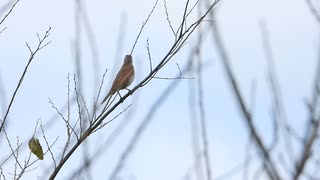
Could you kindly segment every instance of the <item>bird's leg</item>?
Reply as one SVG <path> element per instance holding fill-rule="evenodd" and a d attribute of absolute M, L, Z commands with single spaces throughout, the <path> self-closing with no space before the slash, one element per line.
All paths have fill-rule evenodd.
<path fill-rule="evenodd" d="M 118 90 L 117 93 L 120 97 L 122 100 L 122 97 L 120 93 L 119 92 Z"/>

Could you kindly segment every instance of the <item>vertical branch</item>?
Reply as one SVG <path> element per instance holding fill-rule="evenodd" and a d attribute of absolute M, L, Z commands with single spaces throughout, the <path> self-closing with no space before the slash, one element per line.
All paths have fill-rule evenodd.
<path fill-rule="evenodd" d="M 206 172 L 206 179 L 208 180 L 212 180 L 211 169 L 208 142 L 207 131 L 207 127 L 206 123 L 204 103 L 203 86 L 202 67 L 201 49 L 202 39 L 202 33 L 201 26 L 199 26 L 198 42 L 197 44 L 198 48 L 196 52 L 197 60 L 198 58 L 197 68 L 196 72 L 197 70 L 198 79 L 197 77 L 198 89 L 198 103 L 200 115 L 200 122 L 201 136 L 203 144 L 203 151 L 205 164 Z M 201 7 L 199 4 L 198 14 L 199 12 L 199 17 L 201 17 Z"/>
<path fill-rule="evenodd" d="M 75 40 L 74 44 L 75 52 L 75 60 L 74 58 L 75 64 L 77 79 L 74 81 L 76 81 L 78 87 L 75 87 L 82 96 L 83 92 L 83 81 L 82 60 L 82 52 L 81 45 L 82 41 L 81 32 L 81 23 L 83 20 L 86 24 L 86 31 L 88 36 L 92 54 L 93 58 L 93 68 L 96 68 L 98 55 L 96 50 L 94 37 L 90 27 L 90 23 L 89 22 L 86 14 L 85 13 L 85 7 L 82 0 L 75 0 Z M 80 129 L 80 136 L 82 136 L 82 127 L 86 125 L 87 121 L 83 122 L 82 123 L 83 119 L 81 118 L 82 114 L 81 107 L 79 101 L 77 101 L 79 113 Z M 85 142 L 83 146 L 83 155 L 84 161 L 88 161 L 88 144 Z M 79 96 L 77 95 L 76 95 L 78 100 Z M 99 71 L 95 71 L 93 72 L 97 72 Z M 88 172 L 89 174 L 89 171 L 85 171 Z"/>
<path fill-rule="evenodd" d="M 252 142 L 252 138 L 250 138 L 248 144 L 246 146 L 245 160 L 243 166 L 243 178 L 244 180 L 249 179 L 249 169 L 252 156 L 250 156 L 250 150 L 251 148 L 253 143 Z"/>
<path fill-rule="evenodd" d="M 273 112 L 276 127 L 274 128 L 277 129 L 278 124 L 284 129 L 283 134 L 285 140 L 286 146 L 285 146 L 289 159 L 293 159 L 292 145 L 290 136 L 286 128 L 288 124 L 284 106 L 282 102 L 282 95 L 280 87 L 278 81 L 276 70 L 274 62 L 274 58 L 269 38 L 269 34 L 265 21 L 262 19 L 260 22 L 260 26 L 262 35 L 263 43 L 263 48 L 265 52 L 267 61 L 268 63 L 268 73 L 270 85 L 273 96 L 273 102 L 274 114 Z M 273 142 L 275 145 L 276 143 L 278 134 L 278 130 L 276 130 L 274 134 L 275 138 Z"/>
<path fill-rule="evenodd" d="M 310 157 L 312 152 L 312 148 L 315 143 L 318 136 L 320 120 L 318 116 L 317 115 L 317 107 L 319 99 L 320 85 L 320 46 L 319 44 L 318 53 L 318 61 L 317 59 L 318 64 L 317 66 L 314 84 L 312 97 L 312 101 L 309 106 L 309 119 L 305 133 L 304 140 L 304 142 L 300 156 L 296 162 L 295 167 L 295 172 L 293 178 L 295 180 L 299 179 Z"/>
<path fill-rule="evenodd" d="M 204 153 L 201 149 L 201 147 L 199 133 L 200 126 L 199 128 L 199 123 L 197 116 L 197 108 L 193 108 L 196 103 L 196 83 L 193 81 L 189 81 L 189 104 L 190 122 L 192 142 L 193 155 L 194 159 L 194 164 L 190 170 L 188 171 L 193 171 L 194 169 L 198 180 L 200 180 L 204 179 L 202 174 L 203 170 L 202 158 Z M 198 39 L 199 40 L 197 44 L 193 47 L 189 56 L 188 63 L 187 67 L 188 66 L 191 70 L 192 69 L 194 68 L 195 56 L 199 55 L 199 53 L 201 45 L 201 41 Z M 184 177 L 188 177 L 191 172 L 187 172 L 184 176 Z M 202 71 L 202 67 L 199 67 L 195 70 L 200 70 L 201 73 Z M 203 64 L 198 61 L 198 66 L 202 66 Z M 199 74 L 198 77 L 199 79 Z"/>
<path fill-rule="evenodd" d="M 75 30 L 74 49 L 74 56 L 75 54 L 74 60 L 76 71 L 77 76 L 78 88 L 81 95 L 82 93 L 82 73 L 81 66 L 82 68 L 81 47 L 81 15 L 82 7 L 81 0 L 75 0 Z"/>
<path fill-rule="evenodd" d="M 194 166 L 195 168 L 195 172 L 198 180 L 202 180 L 203 179 L 202 175 L 203 169 L 203 165 L 200 160 L 201 160 L 201 156 L 199 156 L 200 151 L 201 153 L 201 148 L 199 140 L 199 123 L 198 121 L 196 108 L 194 108 L 194 104 L 196 104 L 195 100 L 196 94 L 196 89 L 195 87 L 196 85 L 194 81 L 189 81 L 190 86 L 189 91 L 190 95 L 189 96 L 189 105 L 191 133 L 192 139 L 192 145 L 194 160 L 194 161 L 198 163 Z M 195 46 L 191 53 L 190 58 L 194 58 L 193 57 L 196 53 L 194 52 L 197 52 L 199 47 Z M 193 60 L 189 60 L 191 68 L 193 65 Z"/>
<path fill-rule="evenodd" d="M 77 103 L 78 115 L 79 125 L 80 135 L 80 137 L 83 132 L 84 127 L 85 129 L 85 125 L 83 123 L 84 120 L 82 118 L 82 108 L 80 99 L 80 95 L 78 91 L 77 86 L 76 76 L 75 74 L 73 79 L 74 83 L 74 90 L 76 98 Z"/>
<path fill-rule="evenodd" d="M 94 85 L 98 84 L 99 76 L 100 75 L 99 68 L 100 67 L 99 62 L 99 52 L 97 47 L 96 38 L 92 28 L 84 2 L 83 1 L 81 8 L 81 10 L 79 16 L 81 16 L 84 24 L 84 29 L 86 33 L 89 44 L 90 52 L 91 50 L 92 61 L 93 73 L 94 71 L 93 87 L 97 87 Z M 81 3 L 80 0 L 79 3 Z M 93 90 L 96 91 L 96 89 Z"/>
<path fill-rule="evenodd" d="M 1 101 L 0 106 L 0 117 L 3 111 L 3 113 L 5 112 L 5 108 L 6 108 L 5 104 L 7 104 L 5 87 L 4 83 L 2 79 L 1 72 L 0 73 L 0 103 Z M 0 118 L 0 124 L 2 124 L 2 120 Z"/>
<path fill-rule="evenodd" d="M 181 25 L 180 34 L 181 37 L 184 31 L 184 25 L 186 25 L 186 20 L 187 16 L 185 15 L 187 15 L 187 11 L 189 3 L 189 0 L 187 0 L 185 7 L 182 21 Z"/>

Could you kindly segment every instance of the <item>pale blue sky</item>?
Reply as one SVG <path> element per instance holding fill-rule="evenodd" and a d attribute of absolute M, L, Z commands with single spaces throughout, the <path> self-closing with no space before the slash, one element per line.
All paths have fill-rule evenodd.
<path fill-rule="evenodd" d="M 263 133 L 266 143 L 270 143 L 271 127 L 271 108 L 270 91 L 267 81 L 267 63 L 263 49 L 259 21 L 263 16 L 268 26 L 278 76 L 289 121 L 303 134 L 306 117 L 306 111 L 303 100 L 311 96 L 311 87 L 314 76 L 319 42 L 317 25 L 303 0 L 223 1 L 219 6 L 217 21 L 232 62 L 233 69 L 247 103 L 250 104 L 250 96 L 253 79 L 257 82 L 255 117 L 255 124 Z M 22 85 L 11 111 L 8 130 L 13 143 L 18 135 L 22 142 L 31 136 L 38 117 L 45 122 L 55 112 L 47 101 L 49 96 L 59 108 L 66 102 L 67 78 L 68 73 L 74 73 L 72 41 L 74 37 L 74 1 L 21 0 L 7 20 L 0 28 L 8 27 L 0 36 L 0 72 L 8 102 L 29 56 L 25 41 L 33 47 L 38 43 L 36 33 L 42 34 L 51 26 L 52 30 L 49 38 L 52 42 L 36 56 Z M 182 177 L 192 164 L 193 158 L 190 131 L 189 83 L 197 80 L 183 80 L 157 112 L 152 123 L 142 137 L 120 176 L 127 180 L 133 175 L 138 180 L 158 180 L 169 179 L 176 180 Z M 203 46 L 203 60 L 210 64 L 204 71 L 204 97 L 213 177 L 217 177 L 243 161 L 248 140 L 248 133 L 238 109 L 209 32 Z M 109 68 L 103 93 L 107 91 L 116 71 L 110 68 L 120 68 L 124 54 L 129 53 L 141 25 L 152 8 L 154 1 L 140 0 L 123 0 L 114 2 L 98 1 L 86 1 L 87 10 L 97 44 L 99 55 L 99 71 L 101 75 L 105 68 Z M 132 117 L 125 132 L 107 152 L 97 160 L 96 164 L 92 169 L 94 179 L 106 179 L 138 124 L 149 111 L 151 106 L 161 93 L 172 81 L 154 79 L 149 85 L 140 89 L 117 109 L 118 113 L 132 103 Z M 173 41 L 173 37 L 167 23 L 163 7 L 163 1 L 160 1 L 142 35 L 133 54 L 134 60 L 138 74 L 131 88 L 140 81 L 149 71 L 149 67 L 145 45 L 148 37 L 154 64 L 164 56 Z M 85 34 L 82 31 L 83 68 L 85 97 L 92 102 L 94 86 L 92 71 L 91 56 Z M 177 72 L 175 62 L 183 66 L 196 39 L 195 33 L 184 48 L 158 73 L 162 76 L 174 76 Z M 114 128 L 122 121 L 128 120 L 121 117 L 88 138 L 91 154 Z M 57 123 L 46 133 L 51 142 L 58 136 L 60 137 L 54 151 L 59 152 L 64 143 L 65 129 L 62 119 L 56 119 Z M 173 27 L 177 28 L 181 19 L 183 0 L 168 0 L 167 4 Z M 56 179 L 64 179 L 78 165 L 82 163 L 81 147 L 68 161 Z M 124 45 L 120 55 L 115 54 L 121 14 L 127 17 L 124 33 Z M 27 174 L 26 179 L 32 179 L 43 174 L 51 159 L 47 154 L 44 161 L 37 163 L 38 168 Z M 256 158 L 251 168 L 253 173 L 260 165 Z M 235 176 L 227 179 L 240 179 L 242 175 L 240 170 Z M 115 57 L 121 57 L 118 62 L 114 61 Z M 0 146 L 7 145 L 2 140 Z M 196 77 L 195 73 L 186 76 Z M 196 11 L 191 18 L 197 16 Z M 293 150 L 298 153 L 298 149 Z"/>

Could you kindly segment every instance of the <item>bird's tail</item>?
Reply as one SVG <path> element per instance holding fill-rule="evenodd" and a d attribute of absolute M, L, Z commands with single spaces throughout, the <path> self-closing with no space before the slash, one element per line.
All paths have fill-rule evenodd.
<path fill-rule="evenodd" d="M 109 100 L 111 97 L 109 94 L 102 100 L 101 105 L 103 104 L 108 100 L 108 101 L 107 105 L 109 102 L 108 98 Z"/>

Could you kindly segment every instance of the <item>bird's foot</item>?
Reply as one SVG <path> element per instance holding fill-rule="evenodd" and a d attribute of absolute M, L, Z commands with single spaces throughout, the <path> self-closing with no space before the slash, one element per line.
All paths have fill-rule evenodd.
<path fill-rule="evenodd" d="M 123 97 L 121 95 L 119 91 L 116 93 L 120 96 L 121 100 Z"/>

